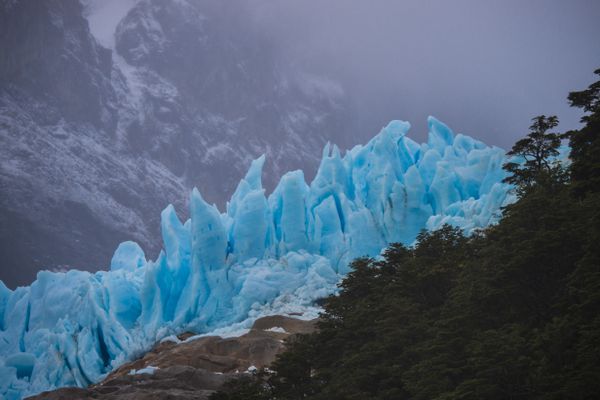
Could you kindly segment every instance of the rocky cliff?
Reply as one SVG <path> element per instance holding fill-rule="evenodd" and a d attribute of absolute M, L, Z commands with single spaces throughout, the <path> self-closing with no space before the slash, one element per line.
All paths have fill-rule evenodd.
<path fill-rule="evenodd" d="M 109 43 L 100 44 L 89 24 L 99 3 L 91 0 L 81 4 L 76 0 L 35 2 L 14 0 L 0 3 L 0 250 L 4 256 L 1 280 L 12 286 L 30 283 L 39 268 L 96 270 L 106 268 L 115 245 L 126 239 L 135 239 L 152 255 L 158 253 L 159 222 L 157 217 L 166 204 L 172 203 L 180 210 L 186 210 L 184 200 L 192 186 L 200 186 L 208 200 L 223 204 L 252 159 L 263 153 L 267 155 L 265 184 L 269 188 L 284 171 L 299 168 L 314 172 L 322 146 L 329 138 L 343 145 L 352 128 L 352 111 L 342 89 L 335 81 L 305 73 L 286 63 L 277 44 L 257 27 L 244 2 L 149 0 L 128 2 L 130 9 L 116 22 Z"/>

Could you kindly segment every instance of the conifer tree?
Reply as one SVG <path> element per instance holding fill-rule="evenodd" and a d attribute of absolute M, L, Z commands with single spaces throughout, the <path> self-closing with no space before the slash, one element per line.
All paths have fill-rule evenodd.
<path fill-rule="evenodd" d="M 571 106 L 583 109 L 587 114 L 582 117 L 581 122 L 585 124 L 583 128 L 569 132 L 571 152 L 570 157 L 572 162 L 571 167 L 571 175 L 574 194 L 579 197 L 583 197 L 586 193 L 595 193 L 600 192 L 600 80 L 589 86 L 587 90 L 571 92 L 568 97 Z M 600 68 L 595 70 L 595 74 L 600 76 Z"/>
<path fill-rule="evenodd" d="M 559 149 L 561 142 L 561 135 L 557 133 L 548 132 L 559 124 L 557 116 L 549 116 L 541 115 L 532 119 L 533 123 L 530 127 L 530 133 L 524 138 L 517 141 L 507 155 L 513 157 L 512 161 L 505 163 L 503 167 L 510 175 L 503 181 L 514 185 L 521 190 L 527 189 L 536 183 L 540 184 L 545 182 L 557 172 L 557 165 L 552 159 L 559 155 Z"/>

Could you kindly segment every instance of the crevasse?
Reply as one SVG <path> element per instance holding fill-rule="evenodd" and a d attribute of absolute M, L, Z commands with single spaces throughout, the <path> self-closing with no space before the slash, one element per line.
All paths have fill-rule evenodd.
<path fill-rule="evenodd" d="M 357 146 L 342 155 L 336 146 L 326 145 L 316 177 L 308 186 L 301 170 L 286 173 L 268 198 L 260 182 L 264 156 L 253 161 L 246 176 L 241 180 L 224 213 L 205 201 L 195 188 L 190 199 L 191 218 L 182 224 L 171 205 L 161 213 L 161 226 L 164 249 L 155 261 L 148 261 L 140 247 L 132 242 L 122 243 L 115 252 L 109 271 L 91 273 L 74 270 L 64 273 L 41 271 L 32 285 L 11 291 L 0 280 L 0 393 L 7 399 L 16 399 L 45 390 L 68 385 L 84 386 L 100 380 L 110 371 L 125 361 L 141 354 L 161 338 L 186 330 L 205 332 L 245 327 L 259 314 L 307 309 L 319 298 L 335 292 L 337 282 L 348 270 L 349 261 L 360 256 L 376 256 L 390 242 L 412 243 L 420 230 L 436 228 L 446 223 L 460 227 L 467 233 L 497 221 L 500 208 L 515 199 L 503 179 L 504 151 L 452 131 L 433 117 L 428 118 L 429 135 L 427 143 L 419 144 L 405 136 L 411 126 L 407 122 L 393 121 L 365 146 Z"/>

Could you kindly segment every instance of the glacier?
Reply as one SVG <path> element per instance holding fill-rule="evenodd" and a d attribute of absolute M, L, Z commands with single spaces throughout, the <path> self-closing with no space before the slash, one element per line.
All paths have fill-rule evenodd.
<path fill-rule="evenodd" d="M 0 399 L 17 399 L 61 386 L 85 386 L 100 380 L 121 364 L 144 353 L 156 342 L 186 330 L 198 333 L 225 332 L 246 327 L 259 315 L 301 311 L 314 316 L 318 311 L 315 301 L 336 291 L 338 281 L 348 272 L 350 260 L 362 256 L 376 257 L 389 243 L 398 242 L 410 245 L 422 229 L 435 229 L 447 223 L 462 228 L 467 234 L 497 221 L 502 207 L 516 200 L 510 186 L 503 183 L 505 151 L 461 134 L 455 135 L 450 128 L 433 117 L 428 117 L 428 142 L 419 144 L 406 136 L 410 128 L 409 122 L 392 121 L 367 144 L 354 147 L 343 155 L 336 146 L 326 145 L 318 172 L 309 185 L 302 171 L 292 171 L 284 175 L 272 193 L 267 196 L 260 182 L 264 156 L 253 161 L 246 175 L 239 183 L 224 212 L 204 200 L 196 188 L 190 198 L 190 219 L 182 223 L 171 204 L 160 214 L 163 249 L 155 260 L 147 260 L 143 250 L 134 242 L 123 242 L 114 253 L 109 270 L 92 273 L 75 270 L 64 272 L 40 271 L 31 286 L 10 290 L 0 280 Z"/>

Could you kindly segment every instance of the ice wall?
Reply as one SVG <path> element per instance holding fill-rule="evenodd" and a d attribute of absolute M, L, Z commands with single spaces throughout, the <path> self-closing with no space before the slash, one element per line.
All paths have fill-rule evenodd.
<path fill-rule="evenodd" d="M 261 184 L 262 157 L 253 162 L 246 176 L 241 180 L 224 213 L 205 201 L 195 188 L 190 199 L 191 219 L 182 224 L 171 205 L 162 212 L 161 225 L 164 249 L 155 261 L 148 261 L 140 247 L 131 241 L 121 244 L 116 251 L 109 271 L 101 271 L 94 274 L 73 270 L 66 273 L 40 272 L 33 285 L 10 291 L 0 281 L 0 392 L 7 400 L 66 385 L 84 386 L 99 380 L 121 363 L 141 354 L 162 337 L 186 330 L 206 332 L 251 319 L 262 313 L 281 312 L 309 306 L 317 299 L 334 292 L 338 281 L 348 270 L 348 264 L 353 258 L 364 255 L 375 256 L 391 241 L 411 244 L 421 228 L 434 229 L 446 223 L 461 227 L 467 232 L 491 224 L 499 217 L 500 207 L 514 200 L 503 180 L 504 151 L 460 134 L 455 136 L 446 125 L 430 116 L 428 142 L 419 144 L 405 136 L 411 126 L 407 122 L 393 121 L 366 145 L 356 147 L 342 155 L 337 147 L 326 145 L 316 178 L 308 186 L 301 171 L 288 172 L 268 198 Z"/>

